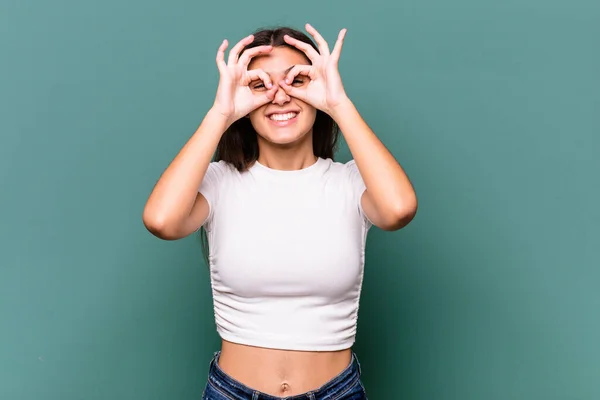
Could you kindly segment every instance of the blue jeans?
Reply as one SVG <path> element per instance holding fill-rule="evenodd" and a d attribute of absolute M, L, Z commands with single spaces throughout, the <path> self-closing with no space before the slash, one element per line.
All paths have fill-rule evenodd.
<path fill-rule="evenodd" d="M 206 385 L 202 396 L 202 400 L 279 400 L 283 399 L 290 400 L 367 400 L 365 389 L 361 381 L 361 368 L 358 359 L 353 352 L 350 365 L 339 374 L 319 388 L 302 394 L 282 398 L 263 393 L 248 387 L 237 381 L 225 373 L 218 365 L 218 359 L 221 352 L 216 352 L 210 364 L 209 369 L 208 381 Z"/>

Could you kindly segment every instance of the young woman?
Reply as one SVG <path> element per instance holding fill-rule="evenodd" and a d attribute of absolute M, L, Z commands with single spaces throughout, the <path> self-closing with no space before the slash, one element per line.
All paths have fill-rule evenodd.
<path fill-rule="evenodd" d="M 384 230 L 397 230 L 409 223 L 418 209 L 415 192 L 402 168 L 365 123 L 344 90 L 337 66 L 346 30 L 341 30 L 333 50 L 312 26 L 305 25 L 317 45 L 304 33 L 288 28 L 258 31 L 234 45 L 225 62 L 226 39 L 219 48 L 216 59 L 220 77 L 215 102 L 194 134 L 164 172 L 149 198 L 142 217 L 146 226 L 154 235 L 167 240 L 181 239 L 203 227 L 208 241 L 208 255 L 216 325 L 223 344 L 212 360 L 203 399 L 312 399 L 319 400 L 366 399 L 357 358 L 351 349 L 355 339 L 360 292 L 362 287 L 366 235 L 372 224 Z M 346 164 L 332 161 L 340 129 L 354 158 Z"/>

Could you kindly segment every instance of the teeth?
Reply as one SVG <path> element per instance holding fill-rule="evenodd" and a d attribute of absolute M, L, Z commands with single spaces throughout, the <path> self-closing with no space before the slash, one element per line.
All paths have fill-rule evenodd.
<path fill-rule="evenodd" d="M 291 113 L 281 114 L 272 114 L 270 117 L 271 120 L 280 121 L 285 121 L 289 120 L 293 118 L 298 114 L 294 112 L 289 112 Z"/>

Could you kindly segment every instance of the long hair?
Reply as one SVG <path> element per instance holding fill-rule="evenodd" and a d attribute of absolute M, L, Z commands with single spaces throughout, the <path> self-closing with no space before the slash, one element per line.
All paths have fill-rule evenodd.
<path fill-rule="evenodd" d="M 214 156 L 213 161 L 225 161 L 241 172 L 246 170 L 258 159 L 259 153 L 257 134 L 249 118 L 241 118 L 232 124 L 225 132 L 219 142 Z M 318 109 L 312 131 L 313 151 L 316 157 L 334 159 L 334 155 L 337 149 L 339 134 L 339 128 L 332 117 Z M 284 36 L 287 35 L 310 45 L 319 53 L 318 48 L 308 36 L 302 32 L 289 27 L 279 27 L 272 29 L 260 29 L 254 32 L 254 41 L 243 48 L 240 54 L 249 49 L 257 46 L 270 45 L 274 47 L 287 47 L 297 51 L 301 51 L 284 41 Z M 205 229 L 202 226 L 201 233 L 202 247 L 206 262 L 209 267 L 209 247 Z"/>

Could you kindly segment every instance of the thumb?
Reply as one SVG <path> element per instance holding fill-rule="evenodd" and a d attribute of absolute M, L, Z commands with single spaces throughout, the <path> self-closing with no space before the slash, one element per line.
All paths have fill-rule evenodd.
<path fill-rule="evenodd" d="M 294 97 L 300 100 L 306 101 L 305 91 L 287 84 L 284 80 L 279 81 L 279 85 L 289 96 Z"/>
<path fill-rule="evenodd" d="M 270 89 L 259 94 L 255 96 L 255 105 L 257 108 L 272 101 L 275 97 L 276 93 L 278 89 L 277 85 L 272 85 L 274 86 Z"/>

